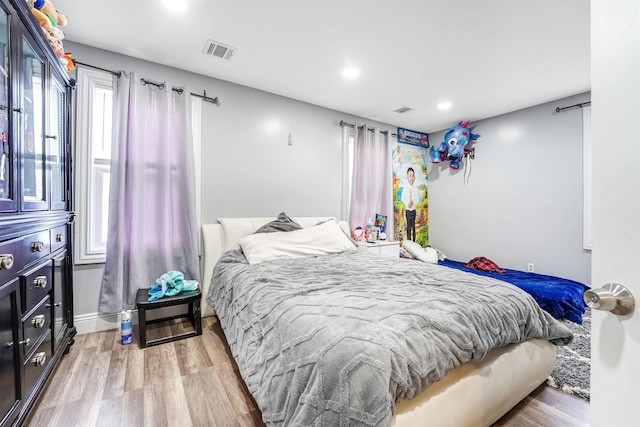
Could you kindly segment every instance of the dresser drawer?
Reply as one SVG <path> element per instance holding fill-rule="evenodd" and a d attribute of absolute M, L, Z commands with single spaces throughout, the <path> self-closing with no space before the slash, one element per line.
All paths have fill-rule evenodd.
<path fill-rule="evenodd" d="M 25 264 L 23 253 L 23 243 L 21 238 L 0 243 L 0 281 L 4 282 L 8 279 L 15 276 L 17 272 L 21 270 Z"/>
<path fill-rule="evenodd" d="M 57 227 L 50 230 L 51 253 L 59 249 L 65 246 L 67 241 L 67 228 L 66 224 L 61 226 Z"/>
<path fill-rule="evenodd" d="M 25 261 L 25 265 L 48 255 L 49 255 L 51 247 L 50 240 L 50 230 L 46 230 L 41 232 L 30 234 L 22 238 Z"/>
<path fill-rule="evenodd" d="M 29 395 L 33 387 L 44 370 L 48 361 L 51 357 L 51 334 L 49 334 L 45 340 L 39 344 L 37 348 L 24 359 L 24 367 L 25 377 L 24 379 L 27 393 L 25 394 Z"/>
<path fill-rule="evenodd" d="M 51 289 L 52 285 L 52 261 L 48 261 L 48 262 L 29 272 L 21 277 L 22 281 L 22 296 L 23 302 L 22 309 L 23 313 L 27 313 L 45 297 Z"/>
<path fill-rule="evenodd" d="M 36 343 L 44 333 L 51 334 L 51 308 L 48 296 L 23 322 L 23 336 L 24 341 L 28 342 L 32 345 Z M 27 353 L 31 350 L 31 346 L 23 345 L 23 353 Z"/>

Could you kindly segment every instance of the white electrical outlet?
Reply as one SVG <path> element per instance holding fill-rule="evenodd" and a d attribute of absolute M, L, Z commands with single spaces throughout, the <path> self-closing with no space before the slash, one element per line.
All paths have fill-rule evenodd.
<path fill-rule="evenodd" d="M 534 264 L 532 263 L 528 263 L 527 267 L 527 271 L 530 272 L 534 272 Z"/>

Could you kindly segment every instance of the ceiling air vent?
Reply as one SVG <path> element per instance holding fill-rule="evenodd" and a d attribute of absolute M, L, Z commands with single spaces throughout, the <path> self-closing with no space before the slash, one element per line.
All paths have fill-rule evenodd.
<path fill-rule="evenodd" d="M 232 47 L 228 46 L 212 40 L 207 40 L 203 52 L 204 54 L 209 55 L 220 58 L 226 60 L 230 60 L 236 49 Z"/>
<path fill-rule="evenodd" d="M 410 108 L 405 106 L 400 108 L 399 108 L 394 111 L 394 112 L 402 114 L 405 113 L 412 111 L 412 108 Z"/>

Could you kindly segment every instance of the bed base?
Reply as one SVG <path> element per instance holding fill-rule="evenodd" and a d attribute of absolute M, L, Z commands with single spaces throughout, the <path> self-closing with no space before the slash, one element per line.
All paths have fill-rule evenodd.
<path fill-rule="evenodd" d="M 547 341 L 537 339 L 492 350 L 482 360 L 469 362 L 449 372 L 443 379 L 432 385 L 415 398 L 397 403 L 392 426 L 399 427 L 414 427 L 428 425 L 443 427 L 471 427 L 490 426 L 545 381 L 555 366 L 556 353 L 554 345 Z"/>

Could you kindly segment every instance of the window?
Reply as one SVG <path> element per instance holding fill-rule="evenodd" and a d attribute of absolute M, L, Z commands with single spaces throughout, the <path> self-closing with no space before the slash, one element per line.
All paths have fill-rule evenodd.
<path fill-rule="evenodd" d="M 107 234 L 111 144 L 112 138 L 113 78 L 112 73 L 78 68 L 77 106 L 76 115 L 77 126 L 76 133 L 76 165 L 75 208 L 78 213 L 75 228 L 75 264 L 101 263 L 105 261 Z"/>
<path fill-rule="evenodd" d="M 75 193 L 76 209 L 78 213 L 75 225 L 75 264 L 105 263 L 108 223 L 111 149 L 112 136 L 113 96 L 114 83 L 112 73 L 83 68 L 78 68 L 76 151 L 75 157 L 77 161 Z M 194 148 L 197 219 L 200 226 L 200 191 L 201 183 L 200 172 L 201 130 L 203 108 L 201 99 L 192 96 L 192 131 Z"/>

